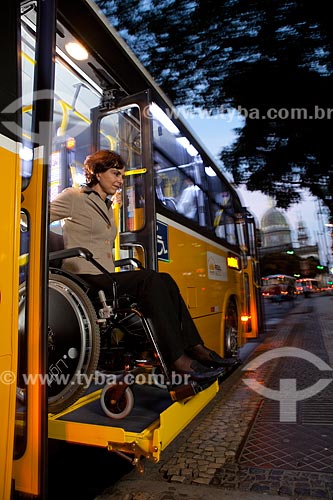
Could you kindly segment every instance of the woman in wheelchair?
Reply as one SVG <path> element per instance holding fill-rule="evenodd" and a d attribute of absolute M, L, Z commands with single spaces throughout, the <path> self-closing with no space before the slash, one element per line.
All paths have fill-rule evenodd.
<path fill-rule="evenodd" d="M 149 320 L 153 327 L 155 341 L 168 369 L 180 374 L 186 374 L 197 383 L 212 381 L 222 374 L 226 361 L 215 352 L 205 347 L 178 289 L 177 285 L 170 275 L 144 269 L 115 273 L 112 250 L 117 231 L 113 216 L 113 202 L 121 203 L 120 191 L 122 187 L 125 164 L 121 157 L 115 152 L 107 150 L 100 150 L 86 158 L 84 166 L 87 185 L 81 188 L 67 188 L 52 201 L 50 208 L 50 221 L 63 220 L 63 235 L 65 248 L 82 247 L 89 249 L 94 259 L 108 271 L 117 285 L 119 296 L 125 294 L 134 298 L 144 316 Z M 90 261 L 77 257 L 63 260 L 62 269 L 78 276 L 96 290 L 104 290 L 107 295 L 112 295 L 112 284 L 109 277 L 98 270 Z"/>

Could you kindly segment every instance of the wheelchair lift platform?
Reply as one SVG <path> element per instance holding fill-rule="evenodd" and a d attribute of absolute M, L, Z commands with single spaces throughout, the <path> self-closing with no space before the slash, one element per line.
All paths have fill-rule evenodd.
<path fill-rule="evenodd" d="M 162 451 L 172 442 L 215 396 L 219 389 L 219 385 L 217 381 L 202 391 L 184 400 L 173 402 L 168 391 L 153 385 L 139 385 L 135 384 L 132 388 L 134 393 L 135 405 L 130 415 L 120 420 L 109 418 L 103 411 L 100 405 L 100 397 L 102 389 L 93 390 L 82 397 L 74 404 L 58 414 L 49 414 L 48 421 L 48 438 L 63 440 L 70 443 L 81 444 L 106 448 L 127 458 L 127 454 L 133 457 L 133 464 L 138 464 L 140 458 L 144 457 L 154 462 L 158 462 Z"/>

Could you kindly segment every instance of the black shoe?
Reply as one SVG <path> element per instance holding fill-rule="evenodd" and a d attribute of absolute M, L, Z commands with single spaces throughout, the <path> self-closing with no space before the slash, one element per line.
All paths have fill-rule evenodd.
<path fill-rule="evenodd" d="M 206 365 L 207 362 L 207 366 L 220 367 L 229 367 L 234 365 L 238 362 L 238 358 L 233 358 L 235 357 L 229 358 L 223 358 L 220 356 L 214 351 L 209 350 L 209 358 L 205 363 L 201 362 Z"/>
<path fill-rule="evenodd" d="M 198 362 L 199 361 L 194 360 L 191 365 L 191 367 L 194 371 L 189 373 L 192 379 L 198 382 L 202 382 L 210 380 L 215 380 L 224 373 L 224 368 L 220 367 L 213 369 L 207 367 Z"/>
<path fill-rule="evenodd" d="M 184 375 L 189 375 L 192 380 L 199 382 L 206 382 L 215 380 L 224 373 L 224 369 L 220 367 L 221 368 L 212 369 L 205 366 L 193 359 L 190 365 L 190 369 L 183 370 L 179 368 L 175 370 L 178 373 Z"/>
<path fill-rule="evenodd" d="M 199 362 L 206 367 L 217 368 L 227 368 L 235 365 L 239 363 L 239 359 L 234 357 L 230 358 L 223 358 L 216 353 L 215 351 L 211 350 L 200 344 L 200 345 L 194 347 L 188 350 L 188 354 L 193 358 Z"/>

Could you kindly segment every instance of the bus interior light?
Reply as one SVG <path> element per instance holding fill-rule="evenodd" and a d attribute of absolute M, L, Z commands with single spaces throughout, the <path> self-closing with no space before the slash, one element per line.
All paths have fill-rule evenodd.
<path fill-rule="evenodd" d="M 211 166 L 205 166 L 205 173 L 210 177 L 216 177 L 216 173 L 215 172 Z"/>
<path fill-rule="evenodd" d="M 150 110 L 153 117 L 154 118 L 160 122 L 170 133 L 177 135 L 180 133 L 178 128 L 176 126 L 157 104 L 153 103 L 150 106 Z"/>
<path fill-rule="evenodd" d="M 74 59 L 78 61 L 83 61 L 88 59 L 88 52 L 82 45 L 77 42 L 70 42 L 65 45 L 65 48 L 68 54 Z"/>
<path fill-rule="evenodd" d="M 184 148 L 189 154 L 190 156 L 194 157 L 198 155 L 199 153 L 189 141 L 186 137 L 179 137 L 176 139 Z"/>
<path fill-rule="evenodd" d="M 247 315 L 241 315 L 241 321 L 244 323 L 248 322 L 251 318 L 251 316 Z"/>

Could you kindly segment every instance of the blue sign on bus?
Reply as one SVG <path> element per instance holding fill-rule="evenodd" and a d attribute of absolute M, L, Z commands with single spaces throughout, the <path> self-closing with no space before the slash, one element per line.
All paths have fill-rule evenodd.
<path fill-rule="evenodd" d="M 168 228 L 167 224 L 165 224 L 159 221 L 157 221 L 157 248 L 158 260 L 167 261 L 169 261 L 169 257 L 168 236 Z"/>

